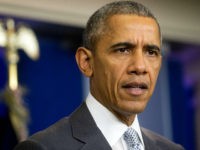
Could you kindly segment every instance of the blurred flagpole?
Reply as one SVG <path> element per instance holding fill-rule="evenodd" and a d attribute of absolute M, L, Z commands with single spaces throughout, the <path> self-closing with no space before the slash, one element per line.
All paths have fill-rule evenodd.
<path fill-rule="evenodd" d="M 17 28 L 15 27 L 15 23 L 13 19 L 9 19 L 4 22 L 0 21 L 0 46 L 6 49 L 6 57 L 8 69 L 8 85 L 2 94 L 7 105 L 9 109 L 9 114 L 13 128 L 15 128 L 14 129 L 19 142 L 27 138 L 28 134 L 28 129 L 27 127 L 29 119 L 29 113 L 27 108 L 25 107 L 23 99 L 25 89 L 20 86 L 18 82 L 18 79 L 17 64 L 19 60 L 19 56 L 17 52 L 19 49 L 24 51 L 31 59 L 36 60 L 39 58 L 39 48 L 37 39 L 33 31 L 29 28 L 25 26 L 20 26 Z"/>

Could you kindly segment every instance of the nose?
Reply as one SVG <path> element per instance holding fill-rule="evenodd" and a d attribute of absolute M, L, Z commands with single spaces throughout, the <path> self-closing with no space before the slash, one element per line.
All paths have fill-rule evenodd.
<path fill-rule="evenodd" d="M 130 74 L 143 75 L 147 73 L 147 68 L 145 60 L 145 57 L 143 51 L 139 49 L 137 49 L 132 55 L 132 57 L 130 59 L 130 63 L 128 69 L 128 74 Z"/>

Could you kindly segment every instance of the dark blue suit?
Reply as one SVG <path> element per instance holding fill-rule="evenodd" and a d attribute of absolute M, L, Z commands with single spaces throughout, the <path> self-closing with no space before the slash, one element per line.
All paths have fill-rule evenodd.
<path fill-rule="evenodd" d="M 27 140 L 19 144 L 14 150 L 112 150 L 107 141 L 95 123 L 85 103 L 83 103 L 77 110 L 68 117 L 62 119 L 53 125 L 46 129 L 37 133 L 32 136 Z M 181 146 L 171 142 L 163 137 L 160 136 L 146 129 L 141 128 L 144 142 L 145 146 L 145 150 L 180 150 L 184 149 Z"/>

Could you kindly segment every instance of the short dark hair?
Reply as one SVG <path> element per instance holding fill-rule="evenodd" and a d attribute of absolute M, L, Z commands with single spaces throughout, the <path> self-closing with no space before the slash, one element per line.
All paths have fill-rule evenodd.
<path fill-rule="evenodd" d="M 85 30 L 83 34 L 83 46 L 92 51 L 96 48 L 96 44 L 98 40 L 103 32 L 105 28 L 107 20 L 108 19 L 114 15 L 123 14 L 130 14 L 147 17 L 153 18 L 156 22 L 158 26 L 160 34 L 160 38 L 161 36 L 160 26 L 156 18 L 151 12 L 148 8 L 141 4 L 133 1 L 131 0 L 126 0 L 128 1 L 121 0 L 123 1 L 118 1 L 107 4 L 102 7 L 95 12 L 89 19 L 86 26 Z"/>

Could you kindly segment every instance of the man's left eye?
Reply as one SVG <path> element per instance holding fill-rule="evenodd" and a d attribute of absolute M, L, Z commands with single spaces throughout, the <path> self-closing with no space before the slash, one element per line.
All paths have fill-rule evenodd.
<path fill-rule="evenodd" d="M 157 52 L 154 50 L 148 50 L 148 54 L 151 55 L 157 55 Z"/>
<path fill-rule="evenodd" d="M 147 52 L 148 55 L 151 56 L 158 56 L 159 55 L 159 51 L 155 49 L 148 49 Z"/>
<path fill-rule="evenodd" d="M 145 51 L 147 55 L 151 57 L 158 56 L 161 54 L 161 51 L 159 47 L 155 45 L 149 45 L 145 46 Z"/>

